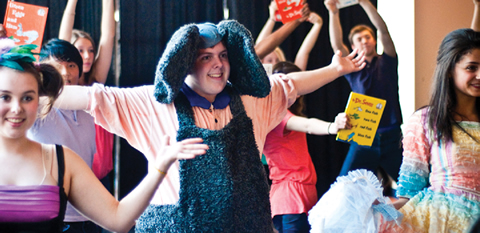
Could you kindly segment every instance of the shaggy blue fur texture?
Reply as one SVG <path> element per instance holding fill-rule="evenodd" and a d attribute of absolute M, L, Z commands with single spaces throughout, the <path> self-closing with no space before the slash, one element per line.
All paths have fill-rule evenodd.
<path fill-rule="evenodd" d="M 261 63 L 254 50 L 254 43 L 250 32 L 242 25 L 234 20 L 226 20 L 220 22 L 217 26 L 218 31 L 222 36 L 227 48 L 231 70 L 229 80 L 233 88 L 237 90 L 241 95 L 250 95 L 256 97 L 264 97 L 268 95 L 270 91 L 270 85 L 268 77 Z M 171 103 L 176 97 L 185 78 L 194 64 L 197 54 L 198 47 L 201 42 L 198 27 L 194 24 L 190 24 L 182 27 L 176 31 L 168 43 L 166 48 L 157 66 L 155 81 L 155 90 L 154 94 L 157 100 L 162 103 Z"/>
<path fill-rule="evenodd" d="M 206 154 L 191 160 L 180 161 L 180 199 L 175 205 L 151 205 L 138 220 L 136 226 L 136 232 L 236 232 L 269 233 L 273 232 L 269 199 L 269 189 L 265 173 L 259 157 L 259 152 L 254 138 L 252 121 L 246 114 L 240 97 L 232 88 L 226 87 L 232 97 L 230 104 L 233 117 L 229 124 L 221 130 L 211 130 L 195 127 L 193 112 L 187 99 L 182 92 L 175 100 L 180 128 L 178 133 L 177 140 L 194 137 L 201 137 L 210 147 Z"/>
<path fill-rule="evenodd" d="M 182 27 L 174 33 L 167 45 L 167 46 L 157 66 L 155 77 L 155 87 L 154 94 L 157 100 L 162 103 L 171 103 L 177 95 L 182 85 L 185 78 L 189 72 L 191 67 L 193 67 L 197 54 L 197 49 L 198 45 L 201 41 L 197 27 L 193 23 Z"/>

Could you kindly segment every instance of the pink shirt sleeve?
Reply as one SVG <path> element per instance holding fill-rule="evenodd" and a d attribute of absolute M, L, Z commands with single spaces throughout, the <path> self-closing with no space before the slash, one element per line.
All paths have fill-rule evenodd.
<path fill-rule="evenodd" d="M 126 139 L 130 145 L 141 152 L 149 161 L 158 156 L 163 155 L 163 149 L 169 140 L 170 143 L 175 142 L 178 128 L 178 121 L 174 105 L 172 104 L 162 104 L 156 101 L 153 94 L 154 86 L 144 86 L 132 88 L 128 88 L 106 87 L 100 84 L 94 84 L 90 89 L 90 97 L 88 110 L 95 119 L 95 123 L 100 125 L 110 132 L 118 135 Z M 174 163 L 168 171 L 168 175 L 160 185 L 154 197 L 151 202 L 153 204 L 174 204 L 178 199 L 179 182 L 178 167 L 178 163 Z"/>
<path fill-rule="evenodd" d="M 175 140 L 178 127 L 178 119 L 173 104 L 162 104 L 156 101 L 153 95 L 153 86 L 143 86 L 132 88 L 125 88 L 107 87 L 100 84 L 94 84 L 90 90 L 90 99 L 88 111 L 95 119 L 95 123 L 100 125 L 110 132 L 127 139 L 132 146 L 143 153 L 149 160 L 159 152 L 161 147 L 166 143 L 165 136 L 169 135 L 171 139 Z"/>
<path fill-rule="evenodd" d="M 254 127 L 254 131 L 257 144 L 260 151 L 260 157 L 262 155 L 266 135 L 278 125 L 284 117 L 287 112 L 287 108 L 295 102 L 297 94 L 294 84 L 286 75 L 280 74 L 276 74 L 271 76 L 270 75 L 271 90 L 270 94 L 264 98 L 257 98 L 249 96 L 242 96 L 242 98 L 247 114 L 252 120 Z"/>

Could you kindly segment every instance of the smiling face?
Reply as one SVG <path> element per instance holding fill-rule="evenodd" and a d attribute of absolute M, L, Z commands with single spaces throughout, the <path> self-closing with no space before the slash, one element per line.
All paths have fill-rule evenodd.
<path fill-rule="evenodd" d="M 367 30 L 364 30 L 354 34 L 352 37 L 352 49 L 356 49 L 360 50 L 357 52 L 361 52 L 364 51 L 366 56 L 369 57 L 374 56 L 376 53 L 375 46 L 376 48 L 376 41 L 374 37 L 371 33 L 371 32 Z"/>
<path fill-rule="evenodd" d="M 188 76 L 186 77 L 185 82 L 188 86 L 198 94 L 211 102 L 215 100 L 216 95 L 220 93 L 225 88 L 230 72 L 230 67 L 227 50 L 223 43 L 221 42 L 212 47 L 204 49 L 199 49 L 197 58 L 196 58 L 194 66 Z"/>
<path fill-rule="evenodd" d="M 79 83 L 80 73 L 78 65 L 74 62 L 70 61 L 63 61 L 57 60 L 53 57 L 49 57 L 49 58 L 41 62 L 49 64 L 56 68 L 58 72 L 62 75 L 64 81 L 64 85 L 78 85 Z"/>
<path fill-rule="evenodd" d="M 4 138 L 15 139 L 25 137 L 27 131 L 34 123 L 37 115 L 37 111 L 39 103 L 38 84 L 34 76 L 30 73 L 17 71 L 9 68 L 0 67 L 0 113 L 2 118 L 2 122 L 0 125 L 0 136 Z"/>
<path fill-rule="evenodd" d="M 458 100 L 463 97 L 469 98 L 473 98 L 480 97 L 480 49 L 474 49 L 462 56 L 460 60 L 455 64 L 455 68 L 452 72 L 453 81 L 456 95 Z"/>
<path fill-rule="evenodd" d="M 83 72 L 87 74 L 90 70 L 93 64 L 95 56 L 95 51 L 92 43 L 89 39 L 85 38 L 79 38 L 74 44 L 74 45 L 78 50 L 83 60 Z"/>

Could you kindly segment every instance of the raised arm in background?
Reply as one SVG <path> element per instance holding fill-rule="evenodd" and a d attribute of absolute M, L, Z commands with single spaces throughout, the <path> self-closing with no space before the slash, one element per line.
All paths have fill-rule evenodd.
<path fill-rule="evenodd" d="M 391 57 L 396 57 L 396 52 L 394 44 L 389 32 L 386 24 L 382 18 L 379 14 L 377 10 L 370 1 L 371 0 L 359 0 L 359 2 L 360 6 L 364 9 L 370 20 L 378 31 L 377 40 L 381 41 L 382 45 L 383 45 L 384 53 L 390 56 Z"/>
<path fill-rule="evenodd" d="M 68 0 L 64 12 L 61 23 L 60 24 L 59 34 L 58 38 L 64 40 L 69 41 L 71 40 L 72 32 L 74 26 L 75 16 L 75 12 L 76 8 L 77 0 Z"/>
<path fill-rule="evenodd" d="M 369 0 L 359 0 L 359 4 L 365 11 L 371 21 L 378 31 L 377 39 L 380 40 L 384 48 L 384 53 L 392 57 L 396 57 L 396 51 L 392 40 L 387 27 L 384 21 L 378 13 L 377 9 L 375 8 Z M 343 54 L 347 54 L 348 48 L 343 42 L 343 33 L 342 28 L 340 22 L 339 14 L 339 10 L 336 5 L 339 0 L 325 0 L 325 5 L 329 12 L 329 20 L 330 18 L 329 26 L 330 40 L 333 50 L 340 50 Z M 371 57 L 367 57 L 367 60 L 371 59 Z"/>
<path fill-rule="evenodd" d="M 471 28 L 475 31 L 480 31 L 480 0 L 473 0 L 474 6 L 474 11 Z"/>
<path fill-rule="evenodd" d="M 347 47 L 343 42 L 343 32 L 340 21 L 339 14 L 339 10 L 336 5 L 337 4 L 337 0 L 325 0 L 325 2 L 324 3 L 329 12 L 329 32 L 330 42 L 333 50 L 335 51 L 339 50 L 340 51 L 345 55 L 349 53 L 349 49 Z"/>
<path fill-rule="evenodd" d="M 114 44 L 115 32 L 116 27 L 114 17 L 114 0 L 102 0 L 102 11 L 101 30 L 101 34 L 96 57 L 95 61 L 92 67 L 91 76 L 95 79 L 92 81 L 98 82 L 103 84 L 107 81 L 108 74 L 112 60 L 112 56 Z"/>
<path fill-rule="evenodd" d="M 200 144 L 204 141 L 200 138 L 191 138 L 166 146 L 162 153 L 155 160 L 149 162 L 149 172 L 139 185 L 120 201 L 118 201 L 107 191 L 82 159 L 69 149 L 65 148 L 65 181 L 66 193 L 70 202 L 82 213 L 96 223 L 107 229 L 117 232 L 128 232 L 134 225 L 136 220 L 145 210 L 158 187 L 164 178 L 168 169 L 173 163 L 179 159 L 190 159 L 205 153 L 208 148 L 207 144 Z"/>
<path fill-rule="evenodd" d="M 272 0 L 269 6 L 269 17 L 267 20 L 267 21 L 257 37 L 256 41 L 256 45 L 257 44 L 261 41 L 269 36 L 272 32 L 276 22 L 275 17 L 275 12 L 276 12 L 278 8 L 276 3 L 275 0 Z"/>
<path fill-rule="evenodd" d="M 317 13 L 313 12 L 311 12 L 309 18 L 306 20 L 308 21 L 313 24 L 313 25 L 303 42 L 297 53 L 294 64 L 304 71 L 306 70 L 310 53 L 314 46 L 317 40 L 318 36 L 323 24 L 323 20 Z"/>
<path fill-rule="evenodd" d="M 106 82 L 111 63 L 114 44 L 115 32 L 114 7 L 114 0 L 102 0 L 101 34 L 96 55 L 90 71 L 88 86 L 94 82 L 98 82 L 103 84 Z M 76 9 L 77 0 L 69 0 L 67 3 L 60 27 L 59 35 L 59 39 L 71 41 Z"/>
<path fill-rule="evenodd" d="M 297 27 L 309 17 L 310 11 L 307 4 L 305 3 L 302 9 L 302 18 L 289 22 L 285 24 L 273 33 L 268 36 L 259 42 L 257 39 L 257 43 L 255 46 L 255 51 L 258 57 L 262 59 L 270 53 L 284 41 Z"/>

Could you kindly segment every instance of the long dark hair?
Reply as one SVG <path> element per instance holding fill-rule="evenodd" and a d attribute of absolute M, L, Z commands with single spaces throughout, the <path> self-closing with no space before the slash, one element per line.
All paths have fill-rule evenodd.
<path fill-rule="evenodd" d="M 293 72 L 300 72 L 301 70 L 300 68 L 293 63 L 288 61 L 282 61 L 277 63 L 273 66 L 272 71 L 273 74 L 277 73 L 281 73 L 286 74 Z M 304 97 L 300 96 L 295 102 L 292 106 L 289 107 L 289 111 L 293 113 L 294 115 L 301 116 L 305 117 L 306 116 L 304 112 L 305 108 Z"/>
<path fill-rule="evenodd" d="M 454 82 L 452 75 L 456 65 L 464 55 L 470 52 L 474 49 L 480 49 L 480 33 L 476 32 L 471 29 L 459 29 L 449 33 L 443 40 L 440 46 L 437 57 L 437 63 L 434 74 L 434 80 L 432 93 L 430 101 L 427 120 L 429 128 L 434 131 L 434 139 L 440 143 L 440 140 L 449 141 L 453 141 L 452 130 L 453 126 L 459 127 L 462 131 L 466 132 L 454 119 L 454 112 L 457 105 Z M 480 113 L 480 103 L 477 98 L 475 106 L 477 114 Z"/>

